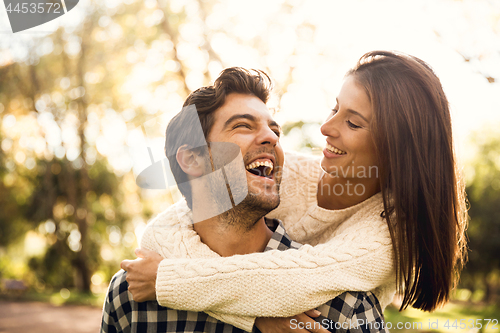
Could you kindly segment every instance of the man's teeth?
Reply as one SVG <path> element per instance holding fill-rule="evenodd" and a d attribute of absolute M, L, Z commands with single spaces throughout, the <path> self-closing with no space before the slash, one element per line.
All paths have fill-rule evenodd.
<path fill-rule="evenodd" d="M 245 167 L 248 170 L 256 168 L 260 166 L 264 166 L 266 167 L 264 171 L 266 176 L 268 176 L 272 173 L 274 166 L 273 168 L 273 163 L 268 161 L 255 161 L 257 162 L 253 162 Z"/>
<path fill-rule="evenodd" d="M 327 144 L 326 148 L 330 151 L 334 153 L 339 155 L 343 155 L 347 153 L 339 149 L 328 144 Z"/>

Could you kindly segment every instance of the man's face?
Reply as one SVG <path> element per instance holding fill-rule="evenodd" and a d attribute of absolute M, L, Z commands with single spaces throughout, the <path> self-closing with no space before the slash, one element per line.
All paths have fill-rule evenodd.
<path fill-rule="evenodd" d="M 228 142 L 235 143 L 240 147 L 245 165 L 248 188 L 248 193 L 247 199 L 269 211 L 277 207 L 279 203 L 279 188 L 284 158 L 284 154 L 279 142 L 280 126 L 273 120 L 267 107 L 257 96 L 235 93 L 227 95 L 226 102 L 213 114 L 216 119 L 207 139 L 208 142 Z"/>

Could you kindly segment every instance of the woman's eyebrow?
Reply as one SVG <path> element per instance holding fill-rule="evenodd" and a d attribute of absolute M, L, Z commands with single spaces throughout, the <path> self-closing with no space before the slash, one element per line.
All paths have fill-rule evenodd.
<path fill-rule="evenodd" d="M 348 112 L 352 114 L 356 115 L 360 117 L 365 121 L 368 123 L 370 122 L 360 113 L 356 111 L 351 109 L 347 109 Z"/>
<path fill-rule="evenodd" d="M 370 122 L 360 113 L 356 111 L 351 109 L 347 109 L 348 112 L 352 114 L 356 115 L 360 117 L 365 121 L 368 123 Z M 338 98 L 337 96 L 336 100 L 337 106 L 339 103 Z"/>

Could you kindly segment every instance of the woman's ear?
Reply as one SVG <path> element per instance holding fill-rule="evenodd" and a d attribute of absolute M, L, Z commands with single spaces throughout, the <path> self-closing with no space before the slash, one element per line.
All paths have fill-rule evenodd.
<path fill-rule="evenodd" d="M 192 151 L 189 145 L 185 144 L 177 149 L 176 157 L 177 161 L 181 168 L 187 175 L 195 178 L 204 175 L 204 158 L 197 153 Z"/>

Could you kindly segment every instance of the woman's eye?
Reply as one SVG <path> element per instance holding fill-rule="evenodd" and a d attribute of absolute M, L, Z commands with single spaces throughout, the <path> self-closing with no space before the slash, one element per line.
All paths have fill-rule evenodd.
<path fill-rule="evenodd" d="M 338 111 L 337 109 L 332 109 L 332 114 L 336 114 Z"/>
<path fill-rule="evenodd" d="M 347 123 L 350 128 L 357 129 L 362 127 L 360 126 L 356 125 L 350 121 L 348 119 Z"/>

